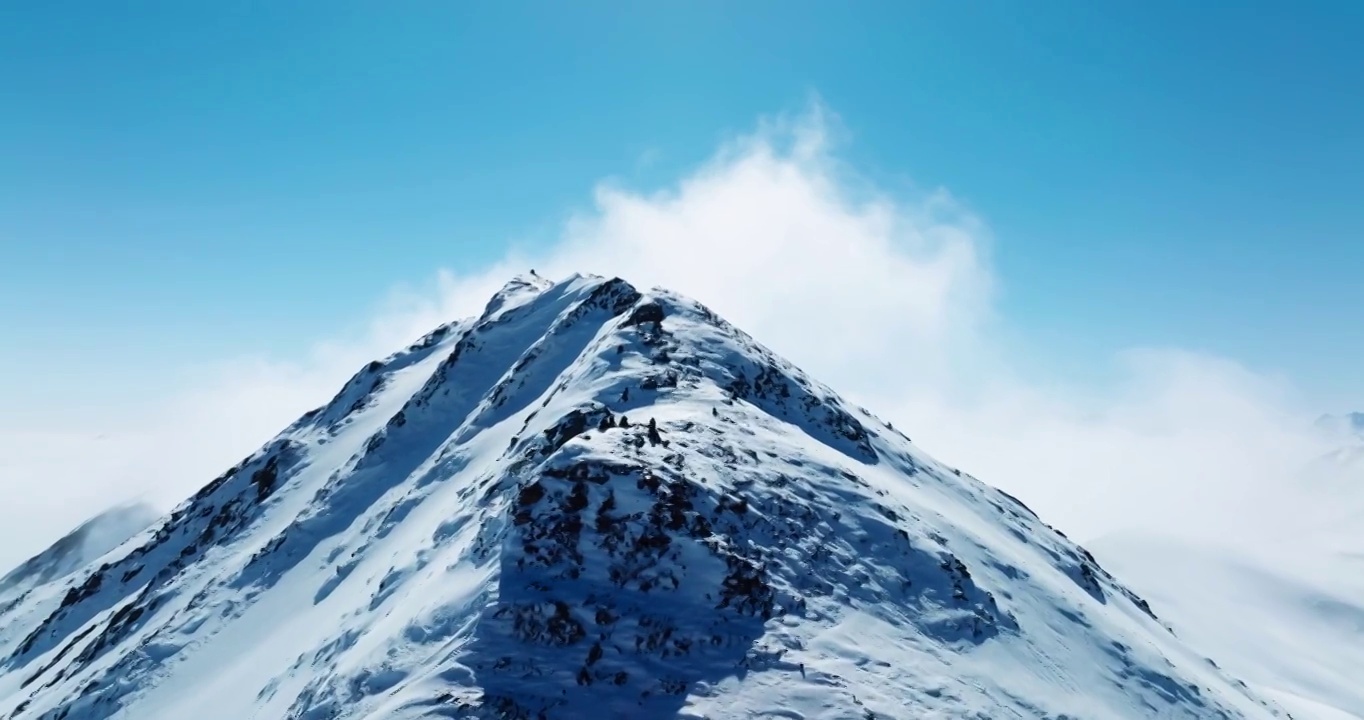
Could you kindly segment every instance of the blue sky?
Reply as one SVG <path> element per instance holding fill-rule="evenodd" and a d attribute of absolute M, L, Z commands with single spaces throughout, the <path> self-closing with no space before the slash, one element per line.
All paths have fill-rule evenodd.
<path fill-rule="evenodd" d="M 1276 489 L 1325 449 L 1308 428 L 1317 412 L 1363 409 L 1364 303 L 1364 92 L 1364 5 L 1354 2 L 1273 3 L 1106 2 L 675 3 L 267 2 L 0 3 L 0 484 L 0 566 L 15 562 L 110 503 L 136 496 L 173 504 L 330 395 L 359 366 L 472 307 L 515 270 L 618 272 L 695 295 L 826 382 L 906 429 L 928 452 L 1006 489 L 1082 539 L 1133 522 L 1217 532 L 1247 522 L 1233 501 Z"/>
<path fill-rule="evenodd" d="M 839 156 L 886 190 L 945 187 L 990 226 L 998 306 L 1034 367 L 1083 377 L 1124 346 L 1175 346 L 1227 356 L 1263 372 L 1285 374 L 1325 411 L 1363 406 L 1364 201 L 1363 5 L 1353 2 L 1276 3 L 1078 2 L 1043 3 L 719 3 L 450 3 L 258 2 L 8 3 L 0 11 L 0 330 L 5 336 L 0 391 L 21 402 L 80 396 L 126 402 L 172 367 L 249 351 L 289 355 L 364 318 L 395 285 L 429 283 L 434 268 L 482 268 L 516 242 L 531 248 L 554 241 L 567 214 L 591 203 L 593 186 L 606 177 L 640 190 L 667 186 L 766 114 L 799 109 L 814 92 L 841 118 L 846 137 Z"/>

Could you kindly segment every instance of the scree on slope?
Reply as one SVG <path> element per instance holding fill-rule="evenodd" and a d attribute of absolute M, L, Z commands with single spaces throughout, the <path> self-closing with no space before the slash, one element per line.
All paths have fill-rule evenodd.
<path fill-rule="evenodd" d="M 25 586 L 4 613 L 15 620 L 0 637 L 0 716 L 21 720 L 275 720 L 405 720 L 421 718 L 1273 718 L 1287 715 L 1189 649 L 1089 555 L 1012 498 L 928 457 L 892 427 L 850 404 L 697 303 L 664 290 L 641 292 L 623 280 L 578 275 L 555 284 L 533 275 L 515 279 L 491 299 L 481 316 L 440 327 L 407 349 L 364 367 L 327 405 L 310 412 L 169 514 L 76 573 Z"/>

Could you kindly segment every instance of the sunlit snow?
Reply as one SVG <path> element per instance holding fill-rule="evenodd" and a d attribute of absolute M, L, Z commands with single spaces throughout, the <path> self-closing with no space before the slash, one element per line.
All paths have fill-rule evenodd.
<path fill-rule="evenodd" d="M 78 573 L 21 588 L 0 632 L 0 715 L 23 720 L 401 719 L 448 717 L 651 718 L 1282 718 L 1275 700 L 1256 693 L 1182 642 L 1089 555 L 1010 497 L 928 457 L 891 426 L 849 404 L 695 302 L 661 290 L 642 292 L 620 280 L 577 276 L 556 284 L 531 275 L 510 283 L 479 317 L 446 326 L 401 353 L 366 367 L 326 406 L 310 413 L 159 522 Z"/>

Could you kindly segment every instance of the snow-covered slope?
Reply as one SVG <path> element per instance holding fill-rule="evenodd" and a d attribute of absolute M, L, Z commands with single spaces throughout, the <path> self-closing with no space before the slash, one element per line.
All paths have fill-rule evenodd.
<path fill-rule="evenodd" d="M 0 578 L 0 598 L 21 589 L 57 580 L 79 569 L 112 550 L 156 521 L 161 514 L 149 505 L 134 503 L 114 507 L 86 521 L 42 552 Z"/>
<path fill-rule="evenodd" d="M 1179 641 L 1091 557 L 1015 500 L 922 454 L 906 437 L 836 395 L 694 302 L 662 290 L 642 293 L 620 280 L 577 276 L 555 285 L 533 276 L 508 284 L 477 318 L 443 327 L 410 348 L 365 368 L 326 406 L 310 413 L 99 565 L 46 588 L 43 612 L 22 637 L 0 648 L 0 713 L 11 718 L 181 720 L 491 717 L 608 718 L 1268 718 L 1282 714 Z"/>
<path fill-rule="evenodd" d="M 1298 720 L 1364 720 L 1364 570 L 1364 553 L 1335 552 L 1322 547 L 1308 548 L 1284 539 L 1274 543 L 1231 546 L 1126 532 L 1090 543 L 1098 558 L 1146 596 L 1186 643 L 1211 655 L 1258 690 L 1279 700 Z"/>
<path fill-rule="evenodd" d="M 1146 597 L 1183 639 L 1288 708 L 1298 720 L 1364 720 L 1364 439 L 1355 434 L 1354 425 L 1364 422 L 1364 415 L 1356 413 L 1317 423 L 1342 446 L 1309 465 L 1299 477 L 1285 478 L 1268 507 L 1243 507 L 1239 513 L 1244 532 L 1219 542 L 1124 532 L 1094 541 L 1088 546 L 1109 567 Z"/>
<path fill-rule="evenodd" d="M 111 552 L 159 519 L 160 513 L 149 505 L 133 503 L 114 507 L 86 521 L 42 552 L 0 578 L 0 652 L 10 647 L 53 609 L 44 602 L 70 576 Z"/>

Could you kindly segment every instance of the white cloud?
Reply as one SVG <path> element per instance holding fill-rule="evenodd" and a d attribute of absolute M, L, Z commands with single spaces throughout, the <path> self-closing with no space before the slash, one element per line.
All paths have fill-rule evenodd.
<path fill-rule="evenodd" d="M 1319 451 L 1284 382 L 1258 375 L 1231 361 L 1175 350 L 1134 350 L 1113 359 L 1121 379 L 1103 388 L 1042 384 L 1024 377 L 1008 362 L 1009 348 L 994 340 L 1006 323 L 996 315 L 986 227 L 941 189 L 906 198 L 881 192 L 839 161 L 831 146 L 837 120 L 817 104 L 803 116 L 765 121 L 754 135 L 733 139 L 709 162 L 666 191 L 646 194 L 606 184 L 596 190 L 594 207 L 571 220 L 558 243 L 540 253 L 511 255 L 494 267 L 439 274 L 434 290 L 402 290 L 365 328 L 346 339 L 320 342 L 309 356 L 292 360 L 239 359 L 200 371 L 185 391 L 174 392 L 97 443 L 88 433 L 0 434 L 5 482 L 19 489 L 0 510 L 9 550 L 0 551 L 0 565 L 12 563 L 94 511 L 139 491 L 164 502 L 186 495 L 309 408 L 326 400 L 354 370 L 450 318 L 472 314 L 507 277 L 532 267 L 550 277 L 581 271 L 620 275 L 640 285 L 664 285 L 697 298 L 820 378 L 902 428 L 935 455 L 1022 497 L 1054 524 L 1083 539 L 1122 526 L 1199 528 L 1216 534 L 1250 528 L 1250 500 Z"/>

